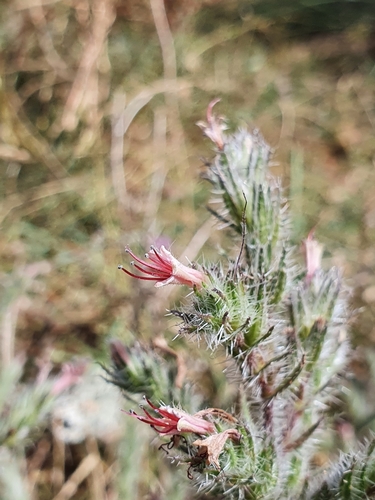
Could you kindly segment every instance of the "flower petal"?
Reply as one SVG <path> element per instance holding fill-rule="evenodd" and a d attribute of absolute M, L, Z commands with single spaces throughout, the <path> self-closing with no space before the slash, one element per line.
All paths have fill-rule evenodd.
<path fill-rule="evenodd" d="M 193 442 L 193 446 L 194 445 L 199 447 L 199 455 L 206 457 L 205 459 L 207 465 L 214 465 L 219 471 L 221 468 L 219 462 L 219 456 L 223 450 L 225 444 L 228 438 L 235 442 L 239 442 L 241 438 L 241 434 L 235 429 L 228 429 L 220 433 L 212 435 L 205 439 L 199 439 Z"/>

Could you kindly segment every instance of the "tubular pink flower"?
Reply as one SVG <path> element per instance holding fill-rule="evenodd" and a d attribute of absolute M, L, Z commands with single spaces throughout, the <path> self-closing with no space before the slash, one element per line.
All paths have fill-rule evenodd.
<path fill-rule="evenodd" d="M 188 414 L 182 410 L 168 406 L 162 405 L 158 408 L 146 398 L 145 398 L 148 404 L 157 415 L 159 416 L 155 417 L 149 413 L 146 409 L 142 408 L 145 415 L 139 415 L 133 411 L 125 412 L 127 414 L 136 418 L 140 421 L 149 425 L 157 431 L 161 435 L 174 435 L 188 432 L 197 434 L 199 435 L 216 433 L 215 426 L 211 423 L 198 416 Z"/>
<path fill-rule="evenodd" d="M 314 275 L 321 267 L 321 262 L 323 251 L 323 247 L 314 237 L 314 232 L 312 229 L 304 242 L 304 246 L 306 266 L 307 270 L 306 279 L 307 283 L 309 283 Z"/>
<path fill-rule="evenodd" d="M 225 137 L 223 133 L 227 128 L 225 121 L 223 117 L 217 117 L 212 113 L 213 107 L 221 100 L 217 98 L 211 101 L 208 106 L 206 114 L 207 122 L 199 121 L 197 124 L 202 130 L 205 135 L 214 142 L 220 151 L 224 150 L 225 141 Z"/>
<path fill-rule="evenodd" d="M 129 253 L 134 260 L 131 263 L 137 270 L 144 274 L 144 276 L 135 274 L 127 270 L 120 265 L 118 268 L 130 276 L 138 279 L 145 280 L 156 281 L 155 287 L 159 287 L 171 284 L 177 284 L 201 287 L 205 279 L 205 275 L 200 271 L 187 267 L 180 262 L 162 245 L 159 250 L 154 246 L 145 256 L 149 261 L 143 260 L 138 257 L 127 247 L 125 252 Z"/>

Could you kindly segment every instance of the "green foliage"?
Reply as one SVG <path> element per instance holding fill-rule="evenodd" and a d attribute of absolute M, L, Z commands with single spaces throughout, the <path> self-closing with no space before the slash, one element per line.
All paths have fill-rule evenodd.
<path fill-rule="evenodd" d="M 103 366 L 109 376 L 109 380 L 114 384 L 121 388 L 128 396 L 135 394 L 162 401 L 181 400 L 181 396 L 180 392 L 174 383 L 177 375 L 177 367 L 175 362 L 164 359 L 148 346 L 144 346 L 137 344 L 131 347 L 125 347 L 120 341 L 114 341 L 111 345 L 111 355 L 113 363 L 113 368 L 109 369 Z"/>
<path fill-rule="evenodd" d="M 19 383 L 23 371 L 21 363 L 13 362 L 10 367 L 3 367 L 0 372 L 0 497 L 5 500 L 25 500 L 29 498 L 25 481 L 23 476 L 22 465 L 25 459 L 24 450 L 27 444 L 38 437 L 47 425 L 47 418 L 53 399 L 50 394 L 50 384 L 28 385 Z"/>
<path fill-rule="evenodd" d="M 355 23 L 371 23 L 375 17 L 373 9 L 373 4 L 371 0 L 360 0 L 356 1 L 348 0 L 286 0 L 282 2 L 275 0 L 253 0 L 250 2 L 243 2 L 243 10 L 246 12 L 250 7 L 258 15 L 264 16 L 273 20 L 273 21 L 282 20 L 290 31 L 296 36 L 305 36 L 313 34 L 329 33 L 341 31 Z"/>
<path fill-rule="evenodd" d="M 22 366 L 14 362 L 11 367 L 1 370 L 0 377 L 0 446 L 15 447 L 22 445 L 28 437 L 31 431 L 35 431 L 38 425 L 44 423 L 47 415 L 51 407 L 52 399 L 50 395 L 50 384 L 41 384 L 38 386 L 29 386 L 18 383 L 22 373 Z"/>
<path fill-rule="evenodd" d="M 310 496 L 311 500 L 327 500 L 339 498 L 343 500 L 356 500 L 373 498 L 375 491 L 375 442 L 373 438 L 360 448 L 358 452 L 353 452 L 341 456 L 339 461 L 325 477 L 317 480 L 317 486 L 313 488 Z"/>

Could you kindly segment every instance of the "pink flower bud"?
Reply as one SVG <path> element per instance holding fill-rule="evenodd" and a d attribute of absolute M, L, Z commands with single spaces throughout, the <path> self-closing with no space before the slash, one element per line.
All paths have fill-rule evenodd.
<path fill-rule="evenodd" d="M 309 283 L 314 275 L 321 267 L 321 260 L 323 251 L 323 247 L 314 237 L 313 231 L 310 232 L 304 243 L 305 258 L 307 271 L 306 277 L 306 281 Z"/>
<path fill-rule="evenodd" d="M 202 129 L 202 130 L 205 135 L 214 142 L 220 151 L 224 150 L 225 141 L 225 137 L 223 133 L 227 128 L 223 117 L 219 117 L 215 116 L 212 112 L 214 105 L 218 103 L 221 99 L 215 99 L 210 102 L 207 108 L 207 123 L 201 121 L 196 124 Z"/>

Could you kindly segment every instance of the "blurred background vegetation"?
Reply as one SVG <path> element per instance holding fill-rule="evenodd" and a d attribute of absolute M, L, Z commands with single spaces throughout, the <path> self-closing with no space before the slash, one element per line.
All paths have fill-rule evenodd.
<path fill-rule="evenodd" d="M 131 281 L 116 270 L 119 263 L 126 264 L 125 244 L 142 253 L 154 242 L 166 243 L 177 257 L 217 259 L 224 240 L 205 208 L 210 192 L 200 177 L 205 158 L 213 155 L 195 122 L 204 118 L 207 105 L 216 96 L 222 100 L 215 111 L 228 117 L 230 125 L 258 127 L 275 151 L 274 173 L 281 177 L 293 213 L 293 237 L 297 246 L 312 228 L 325 246 L 327 265 L 339 265 L 353 290 L 352 307 L 356 312 L 351 329 L 358 356 L 353 363 L 352 405 L 345 410 L 356 431 L 371 427 L 375 409 L 375 251 L 375 13 L 373 0 L 164 0 L 11 0 L 0 3 L 0 225 L 0 263 L 1 365 L 4 391 L 0 395 L 0 406 L 13 393 L 44 386 L 69 363 L 84 364 L 71 391 L 47 414 L 38 414 L 14 446 L 8 444 L 13 428 L 5 432 L 0 455 L 9 468 L 3 499 L 177 499 L 190 497 L 182 474 L 166 467 L 161 475 L 149 454 L 149 435 L 138 434 L 137 422 L 125 422 L 118 409 L 125 404 L 119 395 L 101 384 L 101 371 L 96 362 L 108 364 L 110 339 L 151 341 L 165 334 L 169 342 L 175 334 L 175 325 L 163 314 L 185 292 L 177 287 L 155 291 L 152 285 Z M 223 389 L 221 377 L 209 370 L 209 355 L 200 351 L 201 365 L 192 367 L 201 377 L 212 402 Z M 173 345 L 189 356 L 196 347 L 177 341 Z M 74 437 L 64 434 L 65 428 L 79 432 Z M 33 395 L 33 404 L 47 396 Z M 70 413 L 61 417 L 61 407 Z M 137 477 L 140 467 L 145 476 Z"/>

